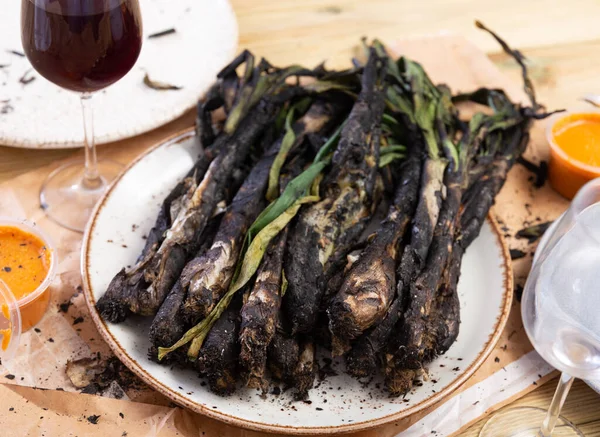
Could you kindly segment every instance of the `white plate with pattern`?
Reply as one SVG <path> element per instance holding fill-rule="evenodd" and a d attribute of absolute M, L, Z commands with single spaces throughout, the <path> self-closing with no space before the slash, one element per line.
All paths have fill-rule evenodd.
<path fill-rule="evenodd" d="M 238 34 L 236 18 L 228 0 L 140 0 L 144 32 L 142 52 L 135 66 L 122 80 L 95 95 L 93 101 L 95 121 L 95 137 L 98 144 L 115 141 L 138 135 L 170 122 L 192 107 L 214 81 L 217 72 L 234 57 L 237 48 Z M 21 0 L 3 1 L 0 17 L 0 114 L 0 145 L 42 149 L 70 148 L 82 146 L 83 124 L 78 95 L 54 85 L 33 70 L 27 58 L 12 53 L 12 51 L 22 52 L 20 33 L 20 18 Z M 150 88 L 142 82 L 147 72 L 153 80 L 181 86 L 180 90 L 159 91 Z M 149 39 L 147 35 L 173 28 L 177 32 L 162 37 Z M 36 78 L 26 85 L 18 80 L 25 75 Z"/>
<path fill-rule="evenodd" d="M 120 360 L 147 383 L 177 403 L 192 410 L 237 426 L 263 431 L 293 434 L 325 434 L 363 430 L 398 420 L 432 405 L 446 398 L 472 375 L 493 349 L 505 325 L 511 306 L 513 291 L 510 257 L 496 224 L 490 219 L 484 225 L 479 236 L 468 250 L 464 258 L 459 286 L 461 305 L 461 331 L 456 342 L 445 355 L 438 358 L 429 366 L 430 379 L 414 389 L 403 398 L 390 398 L 381 388 L 377 379 L 366 385 L 344 374 L 341 363 L 337 364 L 337 375 L 319 381 L 310 393 L 311 403 L 294 402 L 290 393 L 270 394 L 263 398 L 256 390 L 240 389 L 230 397 L 221 397 L 211 393 L 195 372 L 162 366 L 150 361 L 147 356 L 149 346 L 148 331 L 151 319 L 134 317 L 121 324 L 111 324 L 103 320 L 95 308 L 95 303 L 105 291 L 112 277 L 123 267 L 134 263 L 144 244 L 143 235 L 151 228 L 161 201 L 192 165 L 197 152 L 191 139 L 193 132 L 189 130 L 156 146 L 137 159 L 116 181 L 97 205 L 84 236 L 82 259 L 82 270 L 85 295 L 91 315 L 100 332 Z"/>

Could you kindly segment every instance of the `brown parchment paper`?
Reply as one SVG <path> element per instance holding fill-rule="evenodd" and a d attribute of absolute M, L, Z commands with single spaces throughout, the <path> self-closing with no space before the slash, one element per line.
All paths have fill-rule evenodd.
<path fill-rule="evenodd" d="M 52 169 L 48 168 L 23 175 L 0 186 L 0 215 L 30 218 L 49 233 L 57 244 L 60 261 L 58 275 L 53 285 L 52 298 L 47 314 L 37 327 L 23 335 L 18 360 L 0 370 L 0 381 L 11 385 L 0 386 L 0 436 L 125 435 L 138 436 L 261 435 L 235 428 L 172 406 L 167 399 L 137 382 L 130 385 L 117 377 L 113 385 L 99 392 L 102 396 L 80 394 L 64 373 L 67 361 L 88 357 L 104 362 L 112 355 L 90 320 L 80 288 L 79 255 L 81 235 L 63 229 L 46 218 L 38 205 L 38 190 L 44 178 Z M 429 38 L 404 41 L 393 46 L 394 51 L 422 62 L 435 81 L 448 83 L 454 91 L 466 91 L 482 86 L 504 88 L 514 99 L 523 100 L 520 84 L 512 83 L 480 52 L 462 38 L 455 36 L 438 36 Z M 513 263 L 516 287 L 523 285 L 530 267 L 535 244 L 514 238 L 515 232 L 527 225 L 553 220 L 567 207 L 568 202 L 552 191 L 548 184 L 538 190 L 532 183 L 532 174 L 519 165 L 515 165 L 492 213 L 499 222 L 509 247 L 524 250 L 527 255 Z M 532 350 L 522 327 L 519 304 L 515 299 L 509 319 L 496 348 L 477 372 L 451 397 L 499 372 Z M 175 122 L 139 137 L 101 147 L 99 154 L 126 164 L 151 145 L 193 123 L 193 114 L 188 114 Z M 542 123 L 533 128 L 526 158 L 536 163 L 548 158 Z M 393 436 L 422 419 L 433 408 L 377 430 L 360 432 L 357 436 Z M 530 385 L 516 396 L 525 394 L 549 378 L 547 374 L 532 375 Z M 508 402 L 508 397 L 480 413 L 488 413 Z M 454 430 L 438 430 L 440 435 L 449 435 Z M 100 416 L 95 424 L 90 421 L 89 416 Z M 9 434 L 2 434 L 7 429 L 14 430 Z"/>

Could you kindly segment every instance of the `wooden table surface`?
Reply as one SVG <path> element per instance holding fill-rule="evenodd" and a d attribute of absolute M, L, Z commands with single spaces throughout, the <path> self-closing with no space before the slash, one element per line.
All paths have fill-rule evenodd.
<path fill-rule="evenodd" d="M 539 99 L 551 108 L 571 108 L 581 106 L 580 97 L 587 92 L 600 92 L 600 26 L 596 23 L 600 13 L 600 2 L 593 0 L 572 0 L 567 4 L 557 0 L 500 1 L 452 0 L 423 0 L 409 3 L 395 0 L 278 0 L 231 0 L 239 20 L 240 34 L 240 47 L 246 47 L 280 65 L 299 61 L 308 66 L 315 65 L 327 58 L 329 67 L 345 66 L 361 36 L 378 37 L 389 44 L 398 39 L 449 31 L 462 34 L 484 51 L 502 70 L 518 79 L 519 72 L 490 38 L 474 28 L 473 19 L 479 19 L 498 32 L 509 42 L 523 51 L 529 59 Z M 564 409 L 564 416 L 579 426 L 586 437 L 600 436 L 600 396 L 579 380 L 574 386 Z M 56 160 L 80 153 L 80 151 L 33 151 L 0 146 L 0 183 L 33 169 L 49 165 Z M 507 408 L 517 405 L 547 407 L 551 399 L 556 381 L 551 381 L 523 398 L 510 404 Z M 476 437 L 485 419 L 461 435 Z M 174 124 L 179 126 L 192 122 L 189 114 Z"/>

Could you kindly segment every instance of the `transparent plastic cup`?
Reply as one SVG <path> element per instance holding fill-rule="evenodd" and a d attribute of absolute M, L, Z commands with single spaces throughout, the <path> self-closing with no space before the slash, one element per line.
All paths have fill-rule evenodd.
<path fill-rule="evenodd" d="M 17 302 L 13 294 L 2 280 L 0 280 L 0 357 L 1 363 L 5 364 L 11 361 L 14 357 L 19 344 L 21 332 L 21 317 Z"/>
<path fill-rule="evenodd" d="M 516 437 L 584 436 L 573 424 L 559 415 L 575 377 L 589 379 L 600 378 L 600 319 L 597 315 L 600 307 L 600 294 L 598 290 L 600 283 L 600 178 L 585 184 L 575 197 L 570 207 L 549 230 L 538 250 L 524 290 L 521 306 L 524 327 L 538 354 L 563 373 L 548 411 L 538 410 L 535 415 L 530 407 L 510 409 L 494 416 L 488 421 L 480 433 L 481 437 L 499 436 Z"/>
<path fill-rule="evenodd" d="M 58 255 L 54 244 L 49 236 L 35 224 L 26 220 L 17 219 L 5 217 L 0 217 L 0 227 L 14 227 L 25 232 L 33 235 L 42 241 L 46 247 L 50 252 L 50 265 L 45 278 L 36 289 L 17 300 L 23 332 L 31 328 L 39 322 L 45 313 L 49 303 L 51 291 L 50 286 L 56 275 L 58 263 Z"/>

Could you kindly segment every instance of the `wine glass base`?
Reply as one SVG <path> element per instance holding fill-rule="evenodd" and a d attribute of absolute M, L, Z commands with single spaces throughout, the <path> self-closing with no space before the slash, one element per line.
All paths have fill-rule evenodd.
<path fill-rule="evenodd" d="M 549 436 L 543 436 L 540 431 L 540 427 L 547 413 L 544 409 L 533 407 L 519 407 L 504 410 L 495 414 L 489 419 L 480 432 L 479 437 L 551 437 Z M 560 416 L 557 421 L 552 437 L 585 437 L 583 433 L 574 425 L 564 417 Z"/>
<path fill-rule="evenodd" d="M 107 160 L 99 160 L 98 165 L 98 171 L 101 176 L 99 181 L 94 184 L 86 184 L 84 178 L 84 163 L 78 161 L 68 163 L 58 168 L 51 173 L 42 185 L 40 193 L 40 205 L 48 217 L 58 224 L 68 229 L 79 232 L 83 232 L 94 207 L 107 188 L 111 181 L 113 181 L 123 168 L 121 164 Z"/>

